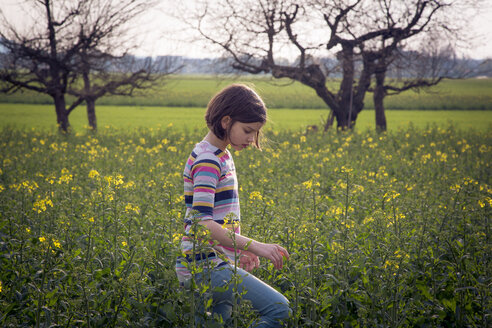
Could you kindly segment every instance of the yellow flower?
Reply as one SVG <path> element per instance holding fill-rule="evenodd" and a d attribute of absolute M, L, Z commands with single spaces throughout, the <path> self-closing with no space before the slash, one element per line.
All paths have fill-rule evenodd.
<path fill-rule="evenodd" d="M 454 184 L 456 185 L 452 185 L 450 188 L 450 190 L 457 192 L 460 190 L 461 186 L 458 184 Z"/>
<path fill-rule="evenodd" d="M 45 181 L 52 185 L 53 184 L 54 184 L 56 178 L 54 177 L 56 176 L 51 175 L 47 177 L 46 176 Z"/>
<path fill-rule="evenodd" d="M 53 245 L 58 248 L 61 248 L 61 245 L 59 241 L 55 239 L 52 239 Z"/>
<path fill-rule="evenodd" d="M 263 198 L 260 192 L 258 191 L 254 191 L 250 193 L 249 198 L 251 200 L 257 199 L 259 200 L 263 200 Z"/>
<path fill-rule="evenodd" d="M 25 228 L 25 229 L 27 233 L 31 233 L 31 229 L 29 228 Z"/>
<path fill-rule="evenodd" d="M 310 189 L 312 188 L 312 182 L 313 181 L 309 180 L 307 181 L 306 181 L 302 183 L 305 188 L 309 190 Z"/>
<path fill-rule="evenodd" d="M 121 243 L 123 247 L 126 247 L 127 246 L 127 242 L 126 241 L 122 241 Z"/>
<path fill-rule="evenodd" d="M 354 185 L 352 191 L 352 193 L 362 192 L 366 189 L 363 186 L 359 185 Z"/>
<path fill-rule="evenodd" d="M 43 199 L 42 200 L 40 196 L 39 195 L 37 201 L 34 202 L 33 207 L 33 211 L 39 213 L 43 212 L 47 210 L 47 206 L 53 207 L 53 204 L 51 200 L 47 197 Z"/>
<path fill-rule="evenodd" d="M 2 283 L 0 280 L 0 294 L 2 291 Z"/>
<path fill-rule="evenodd" d="M 133 205 L 130 203 L 128 203 L 125 207 L 125 212 L 127 213 L 131 213 L 129 212 L 133 211 L 138 214 L 140 210 L 138 206 L 139 205 Z"/>
<path fill-rule="evenodd" d="M 182 234 L 178 233 L 174 233 L 173 236 L 173 242 L 179 242 L 177 241 L 181 240 L 182 236 Z"/>
<path fill-rule="evenodd" d="M 336 186 L 337 186 L 343 189 L 347 189 L 347 184 L 340 179 L 337 182 Z"/>
<path fill-rule="evenodd" d="M 333 241 L 331 245 L 331 247 L 333 251 L 335 254 L 339 252 L 338 251 L 342 249 L 343 247 L 338 242 L 334 241 Z"/>
<path fill-rule="evenodd" d="M 353 228 L 355 224 L 354 225 L 354 221 L 350 220 L 345 220 L 341 222 L 341 225 L 346 227 L 348 229 Z"/>
<path fill-rule="evenodd" d="M 68 171 L 67 172 L 67 174 L 63 174 L 59 179 L 58 184 L 66 183 L 67 184 L 74 179 L 72 174 L 68 174 Z M 63 172 L 67 170 L 66 169 L 65 169 L 61 171 Z"/>
<path fill-rule="evenodd" d="M 94 219 L 95 218 L 91 217 L 87 219 L 89 220 L 88 221 L 92 223 L 94 223 Z"/>
<path fill-rule="evenodd" d="M 107 181 L 108 185 L 109 186 L 110 186 L 113 179 L 113 177 L 111 176 L 106 176 L 103 178 Z"/>
<path fill-rule="evenodd" d="M 39 241 L 42 243 L 44 243 L 46 240 L 46 238 L 44 237 L 39 237 Z"/>
<path fill-rule="evenodd" d="M 99 176 L 99 172 L 98 171 L 93 169 L 93 171 L 92 169 L 89 173 L 89 178 L 94 178 L 98 176 Z"/>
<path fill-rule="evenodd" d="M 119 174 L 118 174 L 114 180 L 114 185 L 117 186 L 124 184 L 123 178 L 125 177 L 123 176 Z"/>
<path fill-rule="evenodd" d="M 343 214 L 344 211 L 343 208 L 335 206 L 331 206 L 329 210 L 329 211 L 326 212 L 326 215 L 339 215 Z"/>

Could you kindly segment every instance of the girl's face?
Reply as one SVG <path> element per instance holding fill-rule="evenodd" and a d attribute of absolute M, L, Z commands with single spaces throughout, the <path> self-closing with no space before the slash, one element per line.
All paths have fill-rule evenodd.
<path fill-rule="evenodd" d="M 260 122 L 248 123 L 238 122 L 234 122 L 230 130 L 230 134 L 227 141 L 237 152 L 247 147 L 251 144 L 255 142 L 255 138 L 262 127 L 263 127 L 264 123 Z"/>

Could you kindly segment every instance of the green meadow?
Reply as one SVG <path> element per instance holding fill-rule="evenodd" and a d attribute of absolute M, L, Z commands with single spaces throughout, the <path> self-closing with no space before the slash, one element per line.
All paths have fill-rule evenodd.
<path fill-rule="evenodd" d="M 171 123 L 179 129 L 192 130 L 203 128 L 203 114 L 209 100 L 219 90 L 228 84 L 237 82 L 252 85 L 263 98 L 269 108 L 270 128 L 274 129 L 303 130 L 308 125 L 322 125 L 329 113 L 327 107 L 315 94 L 313 90 L 297 82 L 293 83 L 285 79 L 275 80 L 265 77 L 173 76 L 153 88 L 132 97 L 106 96 L 98 100 L 96 110 L 99 128 L 111 127 L 121 129 L 130 129 L 134 127 L 153 127 L 166 126 Z M 489 129 L 492 119 L 492 79 L 470 79 L 466 80 L 447 80 L 425 91 L 416 92 L 412 91 L 393 96 L 388 96 L 385 101 L 388 129 L 406 128 L 410 125 L 422 128 L 435 124 L 445 126 L 451 124 L 464 129 L 472 128 L 482 130 Z M 0 127 L 5 126 L 28 128 L 55 129 L 56 118 L 51 99 L 48 96 L 26 91 L 10 95 L 0 94 Z M 372 95 L 367 94 L 365 108 L 358 118 L 357 130 L 374 129 L 375 123 Z M 84 106 L 78 106 L 69 117 L 72 126 L 75 131 L 81 131 L 88 125 Z M 327 83 L 331 89 L 336 90 L 338 81 L 333 80 Z"/>
<path fill-rule="evenodd" d="M 121 106 L 102 106 L 96 108 L 99 129 L 104 129 L 109 127 L 124 130 L 132 130 L 136 128 L 152 128 L 165 127 L 170 124 L 183 131 L 190 131 L 198 129 L 204 129 L 204 118 L 205 108 L 177 107 Z M 403 129 L 410 126 L 425 128 L 433 125 L 444 126 L 453 125 L 461 129 L 467 129 L 471 128 L 483 131 L 490 129 L 492 122 L 492 111 L 468 110 L 435 110 L 431 111 L 417 110 L 387 110 L 388 129 L 393 130 Z M 56 129 L 56 117 L 53 105 L 21 104 L 0 104 L 0 127 L 14 127 L 24 129 L 29 129 L 33 128 L 48 131 Z M 317 125 L 321 129 L 328 115 L 329 110 L 313 109 L 278 109 L 274 108 L 269 110 L 269 120 L 268 129 L 279 130 L 305 130 L 308 125 Z M 70 121 L 73 129 L 77 132 L 85 131 L 87 124 L 87 118 L 84 107 L 80 106 L 74 110 L 70 116 Z M 362 111 L 357 121 L 356 129 L 361 131 L 374 129 L 375 123 L 374 110 L 368 109 Z"/>
<path fill-rule="evenodd" d="M 297 82 L 293 83 L 286 79 L 274 80 L 267 77 L 248 76 L 232 77 L 198 76 L 185 76 L 181 75 L 169 78 L 160 84 L 151 89 L 132 97 L 106 96 L 98 101 L 98 105 L 125 106 L 151 106 L 174 107 L 205 107 L 213 94 L 230 83 L 239 82 L 253 85 L 258 92 L 264 99 L 269 108 L 321 109 L 325 109 L 326 105 L 318 98 L 313 90 Z M 386 108 L 390 109 L 451 110 L 492 110 L 492 79 L 468 79 L 466 80 L 445 80 L 438 85 L 424 91 L 411 91 L 393 96 L 388 96 L 385 101 Z M 48 104 L 52 103 L 51 98 L 34 92 L 28 91 L 11 95 L 0 94 L 0 103 L 21 103 Z M 330 80 L 327 84 L 330 90 L 335 92 L 338 88 L 339 80 Z M 373 109 L 372 94 L 367 94 L 365 101 L 367 109 Z"/>

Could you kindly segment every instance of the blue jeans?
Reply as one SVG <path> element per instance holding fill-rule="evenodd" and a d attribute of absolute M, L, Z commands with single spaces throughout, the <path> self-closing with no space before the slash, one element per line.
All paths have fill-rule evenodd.
<path fill-rule="evenodd" d="M 253 325 L 253 327 L 282 327 L 281 320 L 287 320 L 291 311 L 289 307 L 289 302 L 284 296 L 273 288 L 243 269 L 237 268 L 237 274 L 240 278 L 240 282 L 237 287 L 242 299 L 250 301 L 252 306 L 257 312 L 259 316 L 258 320 Z M 222 316 L 223 320 L 227 323 L 231 316 L 234 299 L 233 291 L 234 285 L 232 281 L 234 270 L 233 266 L 226 264 L 210 270 L 204 270 L 204 272 L 197 274 L 196 279 L 198 283 L 208 283 L 209 274 L 210 272 L 211 295 L 213 300 L 212 305 L 212 311 L 217 314 Z M 221 291 L 214 290 L 218 287 L 223 287 Z"/>

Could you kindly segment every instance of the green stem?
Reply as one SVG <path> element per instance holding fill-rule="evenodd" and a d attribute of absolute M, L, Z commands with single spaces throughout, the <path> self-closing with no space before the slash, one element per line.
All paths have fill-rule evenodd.
<path fill-rule="evenodd" d="M 44 299 L 44 286 L 46 275 L 47 268 L 49 261 L 49 256 L 50 246 L 48 245 L 45 256 L 45 261 L 43 265 L 42 279 L 38 298 L 38 304 L 36 314 L 36 328 L 39 328 L 40 322 L 40 315 L 42 306 Z"/>
<path fill-rule="evenodd" d="M 91 327 L 90 320 L 89 302 L 88 298 L 87 297 L 86 291 L 85 280 L 82 287 L 83 291 L 83 294 L 85 302 L 86 308 L 86 313 L 87 327 L 89 328 Z"/>

